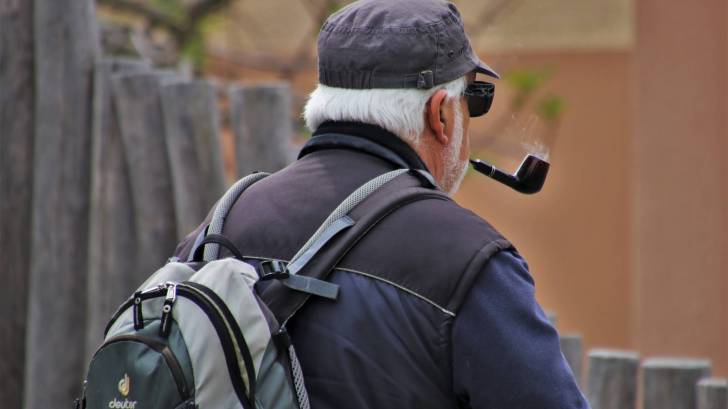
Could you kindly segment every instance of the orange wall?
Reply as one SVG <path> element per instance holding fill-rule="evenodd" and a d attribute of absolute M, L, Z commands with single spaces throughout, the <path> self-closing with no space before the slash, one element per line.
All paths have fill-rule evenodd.
<path fill-rule="evenodd" d="M 567 52 L 490 56 L 501 67 L 553 67 L 558 70 L 547 86 L 565 98 L 568 104 L 552 154 L 552 170 L 544 190 L 533 197 L 521 195 L 479 176 L 469 175 L 457 200 L 486 218 L 513 241 L 529 262 L 537 284 L 537 297 L 545 309 L 555 311 L 559 317 L 558 328 L 563 332 L 583 332 L 587 349 L 598 346 L 636 349 L 644 357 L 663 355 L 711 358 L 714 375 L 728 376 L 728 96 L 728 6 L 721 0 L 704 0 L 699 8 L 675 3 L 668 8 L 661 0 L 640 0 L 638 10 L 637 44 L 633 51 Z M 493 115 L 473 122 L 473 135 L 478 135 L 507 108 L 508 94 L 501 85 Z M 513 171 L 518 162 L 501 160 L 503 166 Z"/>
<path fill-rule="evenodd" d="M 633 338 L 638 349 L 655 354 L 674 354 L 711 357 L 716 374 L 728 374 L 728 226 L 728 158 L 726 154 L 728 135 L 726 128 L 728 56 L 728 4 L 723 0 L 702 0 L 692 3 L 667 2 L 660 0 L 638 0 L 637 5 L 637 40 L 635 48 L 635 122 L 633 168 L 637 175 L 633 189 L 634 291 Z"/>
<path fill-rule="evenodd" d="M 488 220 L 514 243 L 527 260 L 536 281 L 537 297 L 544 308 L 558 313 L 558 326 L 561 332 L 580 332 L 584 334 L 586 346 L 630 347 L 630 313 L 631 309 L 629 263 L 629 160 L 631 129 L 630 77 L 631 73 L 631 56 L 628 51 L 535 54 L 514 56 L 491 56 L 497 66 L 529 67 L 533 68 L 552 67 L 556 71 L 546 87 L 565 98 L 567 105 L 558 133 L 558 139 L 552 151 L 552 169 L 543 191 L 533 196 L 522 195 L 482 177 L 472 174 L 468 176 L 457 199 L 463 205 L 474 210 Z M 499 86 L 498 95 L 492 113 L 482 119 L 471 121 L 473 135 L 508 108 L 503 86 Z M 518 163 L 503 161 L 502 165 L 512 171 Z"/>

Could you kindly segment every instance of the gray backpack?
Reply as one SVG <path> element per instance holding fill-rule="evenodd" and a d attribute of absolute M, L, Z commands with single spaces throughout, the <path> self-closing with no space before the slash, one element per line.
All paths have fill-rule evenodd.
<path fill-rule="evenodd" d="M 255 173 L 235 183 L 218 202 L 208 227 L 198 238 L 194 252 L 186 262 L 172 260 L 152 275 L 118 310 L 108 324 L 104 341 L 91 360 L 81 396 L 75 403 L 77 409 L 224 408 L 267 409 L 309 409 L 310 405 L 295 350 L 285 330 L 285 324 L 311 295 L 333 299 L 338 297 L 338 286 L 326 281 L 327 274 L 361 236 L 393 209 L 425 196 L 421 184 L 433 186 L 430 174 L 397 170 L 372 179 L 354 192 L 336 208 L 304 246 L 288 263 L 273 261 L 262 263 L 256 268 L 242 261 L 242 256 L 221 233 L 224 220 L 232 205 L 246 188 L 268 174 Z M 385 184 L 389 184 L 374 205 L 376 217 L 371 219 L 371 209 L 358 205 Z M 227 248 L 235 257 L 217 259 L 221 245 Z M 255 284 L 261 282 L 272 289 L 263 298 Z M 321 252 L 325 257 L 315 257 Z"/>

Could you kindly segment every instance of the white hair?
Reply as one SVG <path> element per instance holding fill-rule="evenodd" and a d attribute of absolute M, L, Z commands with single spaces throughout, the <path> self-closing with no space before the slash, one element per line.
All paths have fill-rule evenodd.
<path fill-rule="evenodd" d="M 467 82 L 464 77 L 439 85 L 427 90 L 411 89 L 348 89 L 331 87 L 320 84 L 310 95 L 302 113 L 307 126 L 312 132 L 325 121 L 352 121 L 378 125 L 398 136 L 416 148 L 419 144 L 419 137 L 424 129 L 424 114 L 426 103 L 437 90 L 444 89 L 448 98 L 455 98 L 460 96 L 465 89 Z"/>
<path fill-rule="evenodd" d="M 465 138 L 463 122 L 462 111 L 460 104 L 454 104 L 455 116 L 454 125 L 451 143 L 447 145 L 444 156 L 444 174 L 439 182 L 442 189 L 450 195 L 453 195 L 459 188 L 467 171 L 469 162 L 467 158 L 460 158 L 462 146 Z"/>

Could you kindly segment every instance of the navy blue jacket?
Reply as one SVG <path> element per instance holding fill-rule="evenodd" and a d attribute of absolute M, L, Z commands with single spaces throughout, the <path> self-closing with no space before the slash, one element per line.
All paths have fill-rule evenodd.
<path fill-rule="evenodd" d="M 366 235 L 338 265 L 328 279 L 341 286 L 339 300 L 311 299 L 287 325 L 302 366 L 313 409 L 342 408 L 584 408 L 588 407 L 559 348 L 558 335 L 534 299 L 534 283 L 521 256 L 483 220 L 451 201 L 425 200 L 397 210 Z M 424 164 L 408 145 L 382 129 L 368 125 L 345 123 L 325 123 L 304 147 L 296 163 L 250 187 L 232 208 L 223 231 L 249 260 L 275 259 L 288 261 L 335 206 L 354 189 L 372 177 L 398 167 L 426 169 Z M 186 257 L 195 232 L 178 249 L 177 256 Z"/>

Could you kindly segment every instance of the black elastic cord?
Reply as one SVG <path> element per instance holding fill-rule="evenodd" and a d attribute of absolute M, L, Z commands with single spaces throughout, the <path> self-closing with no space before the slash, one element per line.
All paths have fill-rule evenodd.
<path fill-rule="evenodd" d="M 236 259 L 242 260 L 243 258 L 242 254 L 232 241 L 231 241 L 226 237 L 222 235 L 218 234 L 208 234 L 205 238 L 201 240 L 197 247 L 194 251 L 193 256 L 193 261 L 198 262 L 203 261 L 204 249 L 205 245 L 209 243 L 214 243 L 222 246 L 229 250 L 233 255 Z"/>

